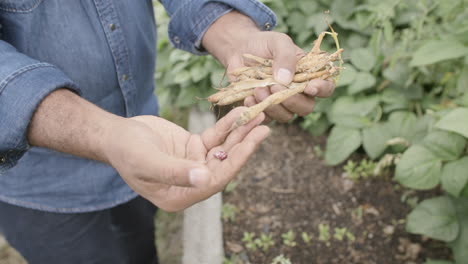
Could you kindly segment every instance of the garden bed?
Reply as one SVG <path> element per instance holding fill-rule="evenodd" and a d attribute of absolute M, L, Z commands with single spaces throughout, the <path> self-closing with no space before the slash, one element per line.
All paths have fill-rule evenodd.
<path fill-rule="evenodd" d="M 324 148 L 326 137 L 313 137 L 294 125 L 274 126 L 270 136 L 237 177 L 237 186 L 231 191 L 224 193 L 224 203 L 234 205 L 236 214 L 233 220 L 224 219 L 224 228 L 225 253 L 231 260 L 226 263 L 249 263 L 262 264 L 271 263 L 273 259 L 282 254 L 296 264 L 321 263 L 423 263 L 426 258 L 448 259 L 451 253 L 442 243 L 405 233 L 405 217 L 411 209 L 410 203 L 416 203 L 416 194 L 403 188 L 385 176 L 353 182 L 345 177 L 342 168 L 326 166 L 322 160 L 320 150 Z M 245 232 L 253 232 L 257 238 L 262 234 L 270 234 L 275 244 L 266 251 L 257 247 L 267 243 L 256 243 L 257 249 L 247 249 L 248 240 L 242 241 Z M 291 230 L 295 233 L 295 239 L 285 239 L 297 245 L 286 246 L 282 235 Z M 302 237 L 302 231 L 312 238 L 307 244 Z M 425 196 L 430 194 L 418 192 L 418 196 Z M 318 232 L 320 224 L 322 231 Z"/>

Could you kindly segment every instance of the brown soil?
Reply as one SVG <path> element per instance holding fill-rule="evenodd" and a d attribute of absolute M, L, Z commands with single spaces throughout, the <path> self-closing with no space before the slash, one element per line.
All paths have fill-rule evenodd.
<path fill-rule="evenodd" d="M 344 177 L 341 167 L 327 167 L 314 150 L 317 145 L 324 149 L 325 137 L 314 138 L 296 126 L 274 126 L 271 135 L 237 177 L 238 185 L 232 192 L 224 194 L 224 202 L 235 205 L 237 209 L 235 220 L 231 222 L 224 221 L 224 229 L 225 251 L 228 256 L 236 255 L 239 263 L 269 264 L 277 256 L 281 254 L 290 259 L 293 264 L 358 263 L 394 264 L 399 263 L 423 263 L 426 258 L 449 259 L 450 251 L 438 242 L 411 235 L 404 231 L 406 214 L 412 209 L 401 199 L 409 193 L 387 177 L 382 177 L 354 182 Z M 254 232 L 257 236 L 262 233 L 271 233 L 276 244 L 264 253 L 261 249 L 247 250 L 242 239 L 244 232 Z M 344 240 L 340 241 L 333 237 L 335 228 L 346 228 L 356 237 L 355 241 Z M 292 229 L 296 234 L 296 247 L 284 246 L 280 235 Z M 318 224 L 328 224 L 330 228 L 330 241 L 319 241 Z M 310 244 L 306 244 L 301 238 L 302 231 L 314 236 Z M 410 193 L 411 197 L 432 195 L 425 193 Z M 358 213 L 361 209 L 362 218 Z"/>

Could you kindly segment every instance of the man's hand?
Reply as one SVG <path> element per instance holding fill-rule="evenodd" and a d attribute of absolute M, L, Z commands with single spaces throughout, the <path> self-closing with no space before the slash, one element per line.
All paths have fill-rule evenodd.
<path fill-rule="evenodd" d="M 304 51 L 295 45 L 289 36 L 282 33 L 274 32 L 263 32 L 258 29 L 255 24 L 250 18 L 235 11 L 227 14 L 218 19 L 208 30 L 203 38 L 202 43 L 204 47 L 224 65 L 229 73 L 236 69 L 244 66 L 248 66 L 244 61 L 242 55 L 247 53 L 265 58 L 274 59 L 273 66 L 274 78 L 280 83 L 287 85 L 291 83 L 296 67 L 298 60 L 304 55 Z M 296 114 L 304 116 L 312 112 L 315 104 L 313 97 L 328 97 L 333 93 L 335 86 L 333 82 L 321 80 L 313 80 L 308 85 L 303 94 L 296 95 L 288 99 L 279 105 L 274 105 L 267 108 L 266 113 L 267 117 L 283 122 L 287 122 Z M 254 95 L 245 99 L 244 104 L 247 106 L 252 106 L 264 100 L 271 94 L 288 88 L 279 85 L 268 87 L 256 88 Z"/>
<path fill-rule="evenodd" d="M 248 124 L 233 131 L 229 131 L 237 118 L 245 108 L 236 108 L 223 118 L 217 124 L 200 135 L 191 134 L 182 128 L 164 119 L 153 116 L 140 116 L 124 120 L 118 126 L 113 128 L 113 132 L 106 137 L 109 141 L 106 153 L 106 161 L 116 169 L 131 188 L 156 205 L 166 211 L 176 211 L 184 209 L 195 203 L 205 199 L 222 190 L 230 182 L 257 147 L 269 133 L 268 127 L 258 125 L 264 120 L 264 115 L 258 117 Z M 228 153 L 228 158 L 222 161 L 215 158 L 212 153 L 222 150 Z"/>
<path fill-rule="evenodd" d="M 230 132 L 232 125 L 245 108 L 235 108 L 214 126 L 200 135 L 191 134 L 180 127 L 161 118 L 153 116 L 141 116 L 130 118 L 119 117 L 103 110 L 65 89 L 60 89 L 47 96 L 40 105 L 33 117 L 28 132 L 28 139 L 31 145 L 47 148 L 107 163 L 115 168 L 132 189 L 161 208 L 168 211 L 178 211 L 207 198 L 223 189 L 247 161 L 256 148 L 268 136 L 269 128 L 264 126 L 258 126 L 265 118 L 263 114 L 245 125 Z M 212 155 L 220 150 L 226 151 L 229 157 L 221 162 Z"/>

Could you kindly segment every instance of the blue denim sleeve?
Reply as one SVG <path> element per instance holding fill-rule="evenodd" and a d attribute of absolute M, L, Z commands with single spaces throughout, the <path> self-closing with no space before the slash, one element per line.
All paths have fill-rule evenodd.
<path fill-rule="evenodd" d="M 271 30 L 276 24 L 276 15 L 268 7 L 256 0 L 160 0 L 171 18 L 169 25 L 169 37 L 172 44 L 177 48 L 188 51 L 195 54 L 200 55 L 207 54 L 201 48 L 201 40 L 204 34 L 211 24 L 223 15 L 233 10 L 236 10 L 252 18 L 260 29 L 265 30 Z"/>
<path fill-rule="evenodd" d="M 28 126 L 35 110 L 44 97 L 53 91 L 60 88 L 67 88 L 79 94 L 79 90 L 76 86 L 62 71 L 50 64 L 37 61 L 25 55 L 18 52 L 15 48 L 4 41 L 0 41 L 0 174 L 15 165 L 20 158 L 29 147 L 26 134 Z"/>

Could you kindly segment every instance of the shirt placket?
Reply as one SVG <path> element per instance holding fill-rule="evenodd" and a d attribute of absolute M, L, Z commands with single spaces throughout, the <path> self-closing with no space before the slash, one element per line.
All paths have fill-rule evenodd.
<path fill-rule="evenodd" d="M 118 16 L 112 0 L 94 0 L 95 5 L 109 46 L 113 57 L 119 85 L 124 98 L 126 114 L 127 117 L 136 115 L 135 98 L 136 94 L 134 81 L 131 73 L 128 48 L 126 42 Z"/>

